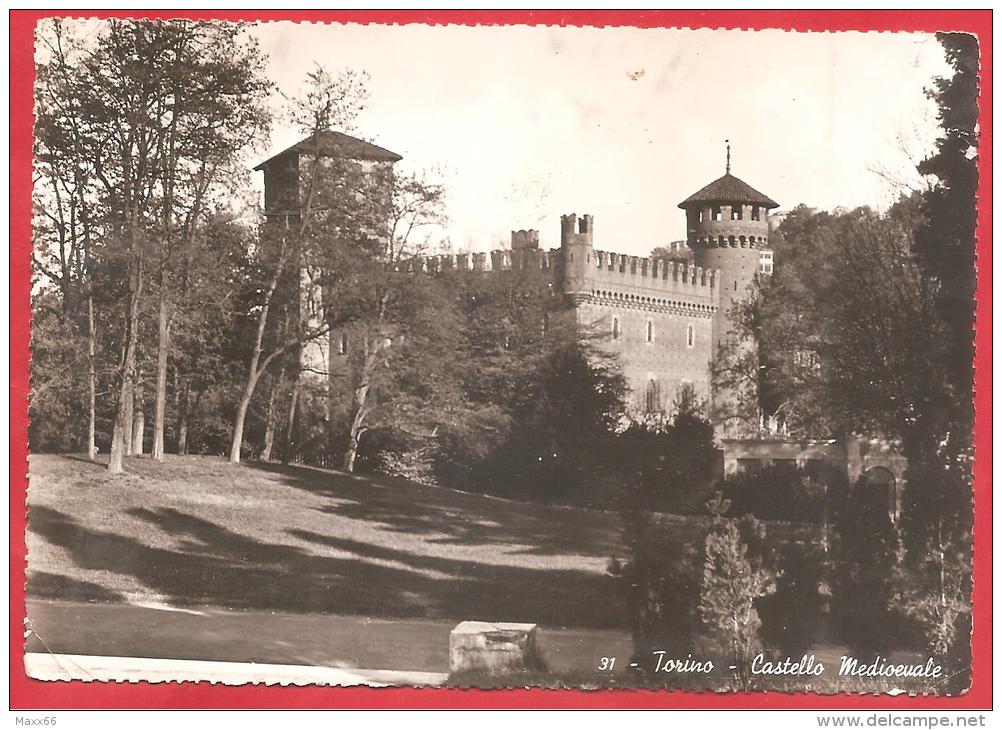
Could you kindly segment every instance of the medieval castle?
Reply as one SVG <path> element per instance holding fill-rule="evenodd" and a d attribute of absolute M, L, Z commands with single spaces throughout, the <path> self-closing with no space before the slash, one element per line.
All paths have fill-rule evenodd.
<path fill-rule="evenodd" d="M 629 409 L 635 414 L 666 411 L 681 387 L 690 386 L 700 398 L 712 399 L 711 370 L 714 355 L 731 331 L 731 306 L 744 297 L 758 272 L 772 274 L 772 253 L 769 248 L 770 212 L 779 204 L 730 173 L 730 147 L 724 174 L 678 204 L 686 215 L 686 240 L 671 247 L 687 259 L 684 263 L 657 257 L 645 258 L 597 249 L 593 216 L 562 215 L 559 248 L 542 250 L 538 230 L 511 231 L 511 248 L 484 253 L 435 255 L 422 260 L 418 269 L 430 273 L 453 270 L 488 273 L 526 268 L 547 272 L 547 279 L 572 307 L 579 326 L 598 333 L 609 353 L 615 355 L 630 389 Z M 874 438 L 795 440 L 765 433 L 756 438 L 730 438 L 720 431 L 724 470 L 730 472 L 764 463 L 788 462 L 804 466 L 827 461 L 845 467 L 852 481 L 865 474 L 888 489 L 891 515 L 896 514 L 905 463 L 891 447 Z M 325 132 L 318 138 L 308 138 L 267 160 L 255 169 L 264 172 L 265 214 L 272 219 L 298 215 L 303 186 L 302 157 L 311 153 L 348 160 L 364 169 L 393 165 L 401 156 L 370 143 L 336 132 Z M 303 351 L 304 369 L 327 373 L 337 342 L 318 340 Z"/>
<path fill-rule="evenodd" d="M 689 386 L 702 398 L 711 397 L 710 367 L 713 354 L 728 334 L 731 303 L 744 296 L 760 267 L 761 251 L 768 248 L 769 211 L 779 205 L 730 173 L 729 156 L 726 173 L 679 204 L 687 218 L 687 243 L 694 265 L 657 258 L 646 258 L 597 250 L 593 216 L 562 215 L 559 249 L 541 250 L 538 230 L 511 231 L 511 249 L 475 254 L 448 254 L 425 258 L 420 268 L 431 272 L 449 269 L 487 272 L 530 267 L 550 271 L 554 287 L 573 305 L 579 326 L 607 333 L 606 347 L 619 363 L 631 392 L 630 409 L 637 413 L 665 410 L 682 386 Z M 258 166 L 264 173 L 266 215 L 273 216 L 296 214 L 302 182 L 300 158 L 318 147 L 314 141 L 304 140 Z M 326 132 L 321 141 L 322 154 L 343 156 L 364 165 L 391 165 L 402 158 L 390 151 L 340 133 Z M 314 370 L 325 371 L 331 345 L 318 341 L 304 354 Z"/>

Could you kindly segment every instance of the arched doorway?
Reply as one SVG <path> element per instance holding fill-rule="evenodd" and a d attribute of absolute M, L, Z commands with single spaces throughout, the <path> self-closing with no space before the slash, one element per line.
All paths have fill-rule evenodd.
<path fill-rule="evenodd" d="M 885 467 L 875 466 L 864 472 L 861 486 L 868 492 L 868 503 L 877 508 L 886 508 L 889 519 L 893 522 L 897 522 L 900 508 L 899 497 L 897 486 L 897 481 L 893 473 Z"/>

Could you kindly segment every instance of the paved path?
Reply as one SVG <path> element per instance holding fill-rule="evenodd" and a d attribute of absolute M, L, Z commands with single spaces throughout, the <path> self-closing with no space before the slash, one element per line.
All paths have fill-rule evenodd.
<path fill-rule="evenodd" d="M 209 607 L 181 609 L 167 606 L 67 602 L 46 600 L 28 600 L 29 634 L 25 648 L 30 653 L 67 655 L 270 664 L 354 671 L 363 670 L 448 673 L 449 634 L 457 622 L 371 619 L 361 617 L 236 610 Z M 622 631 L 542 628 L 540 639 L 543 655 L 554 671 L 593 671 L 602 656 L 630 656 L 630 636 Z"/>

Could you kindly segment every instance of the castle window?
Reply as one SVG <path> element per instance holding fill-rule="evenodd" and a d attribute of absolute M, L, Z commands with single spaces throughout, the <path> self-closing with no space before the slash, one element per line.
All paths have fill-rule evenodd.
<path fill-rule="evenodd" d="M 731 208 L 731 220 L 742 220 L 742 206 L 738 205 L 733 205 Z"/>
<path fill-rule="evenodd" d="M 686 340 L 688 348 L 693 348 L 695 343 L 695 335 L 694 328 L 691 324 L 687 326 Z"/>
<path fill-rule="evenodd" d="M 755 205 L 756 206 L 752 206 L 751 216 L 751 220 L 756 221 L 760 221 L 760 210 L 759 206 Z"/>
<path fill-rule="evenodd" d="M 346 355 L 348 351 L 348 340 L 346 334 L 341 334 L 338 345 L 338 355 Z"/>
<path fill-rule="evenodd" d="M 712 220 L 717 221 L 721 221 L 721 210 L 719 206 L 714 206 L 712 209 Z"/>
<path fill-rule="evenodd" d="M 652 320 L 648 319 L 646 323 L 646 339 L 647 343 L 653 343 L 654 339 L 654 326 Z"/>
<path fill-rule="evenodd" d="M 651 414 L 656 413 L 660 407 L 660 390 L 658 384 L 654 379 L 650 379 L 647 385 L 645 396 L 646 413 Z"/>
<path fill-rule="evenodd" d="M 612 324 L 612 336 L 613 340 L 618 340 L 620 336 L 620 322 L 618 317 L 613 317 Z"/>

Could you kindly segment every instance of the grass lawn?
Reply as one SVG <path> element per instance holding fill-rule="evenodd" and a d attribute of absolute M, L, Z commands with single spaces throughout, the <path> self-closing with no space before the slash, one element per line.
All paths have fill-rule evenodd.
<path fill-rule="evenodd" d="M 33 455 L 30 464 L 28 554 L 30 597 L 98 602 L 223 607 L 390 618 L 467 619 L 531 622 L 554 627 L 627 628 L 626 602 L 605 571 L 610 555 L 625 555 L 616 514 L 519 503 L 397 480 L 297 467 L 251 464 L 235 466 L 213 457 L 169 457 L 162 465 L 140 458 L 127 460 L 127 476 L 110 477 L 102 465 L 77 456 Z"/>

